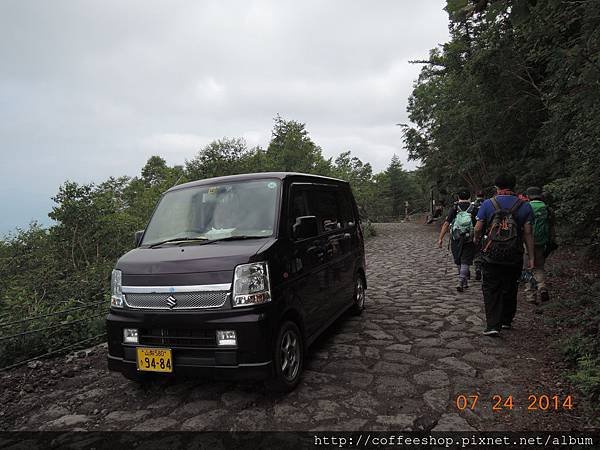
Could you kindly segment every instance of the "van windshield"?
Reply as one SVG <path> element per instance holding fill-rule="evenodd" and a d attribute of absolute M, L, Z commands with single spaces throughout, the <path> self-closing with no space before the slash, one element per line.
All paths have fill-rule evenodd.
<path fill-rule="evenodd" d="M 280 180 L 267 179 L 201 186 L 172 191 L 164 195 L 154 213 L 145 231 L 142 245 L 152 245 L 167 241 L 186 240 L 214 240 L 239 237 L 266 237 L 274 235 L 274 231 L 280 186 Z"/>

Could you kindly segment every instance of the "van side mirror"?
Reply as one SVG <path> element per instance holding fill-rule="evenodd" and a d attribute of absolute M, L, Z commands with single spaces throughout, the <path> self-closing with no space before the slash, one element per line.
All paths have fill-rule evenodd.
<path fill-rule="evenodd" d="M 317 224 L 317 220 L 315 216 L 301 216 L 296 218 L 296 221 L 293 226 L 293 237 L 296 239 L 304 239 L 312 237 L 317 236 L 318 232 Z"/>
<path fill-rule="evenodd" d="M 139 230 L 134 233 L 134 242 L 136 247 L 140 247 L 139 246 L 141 243 L 145 230 Z"/>

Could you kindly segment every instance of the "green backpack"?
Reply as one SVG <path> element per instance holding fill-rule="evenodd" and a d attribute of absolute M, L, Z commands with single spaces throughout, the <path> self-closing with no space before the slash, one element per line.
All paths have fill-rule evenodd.
<path fill-rule="evenodd" d="M 472 218 L 473 204 L 471 204 L 467 210 L 462 210 L 457 204 L 456 209 L 456 215 L 451 225 L 451 234 L 453 239 L 456 240 L 460 239 L 462 237 L 469 237 L 473 235 L 473 223 Z"/>
<path fill-rule="evenodd" d="M 544 202 L 539 200 L 531 200 L 530 204 L 533 210 L 534 216 L 534 240 L 536 246 L 545 246 L 550 240 L 550 232 L 549 213 L 548 208 Z"/>

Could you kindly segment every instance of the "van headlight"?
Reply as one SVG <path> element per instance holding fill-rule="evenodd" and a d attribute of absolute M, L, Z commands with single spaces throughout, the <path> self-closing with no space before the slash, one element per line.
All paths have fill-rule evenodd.
<path fill-rule="evenodd" d="M 123 305 L 122 280 L 122 272 L 116 269 L 112 271 L 111 278 L 111 307 L 123 308 Z"/>
<path fill-rule="evenodd" d="M 270 281 L 269 276 L 268 267 L 265 262 L 258 262 L 247 264 L 239 265 L 235 268 L 232 299 L 233 298 L 233 307 L 248 306 L 265 303 L 271 301 Z"/>

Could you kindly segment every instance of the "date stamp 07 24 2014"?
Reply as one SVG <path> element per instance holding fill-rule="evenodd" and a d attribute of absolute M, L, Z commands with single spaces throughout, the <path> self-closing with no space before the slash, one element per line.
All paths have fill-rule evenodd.
<path fill-rule="evenodd" d="M 574 406 L 572 395 L 561 396 L 557 395 L 535 394 L 530 394 L 527 398 L 527 411 L 540 411 L 544 412 L 549 411 L 572 410 Z M 490 400 L 490 404 L 493 412 L 510 411 L 516 406 L 520 406 L 512 395 L 493 395 Z M 480 396 L 476 394 L 466 395 L 468 394 L 460 394 L 455 399 L 455 405 L 458 410 L 463 411 L 467 409 L 473 410 L 481 406 L 483 399 L 480 400 Z"/>

